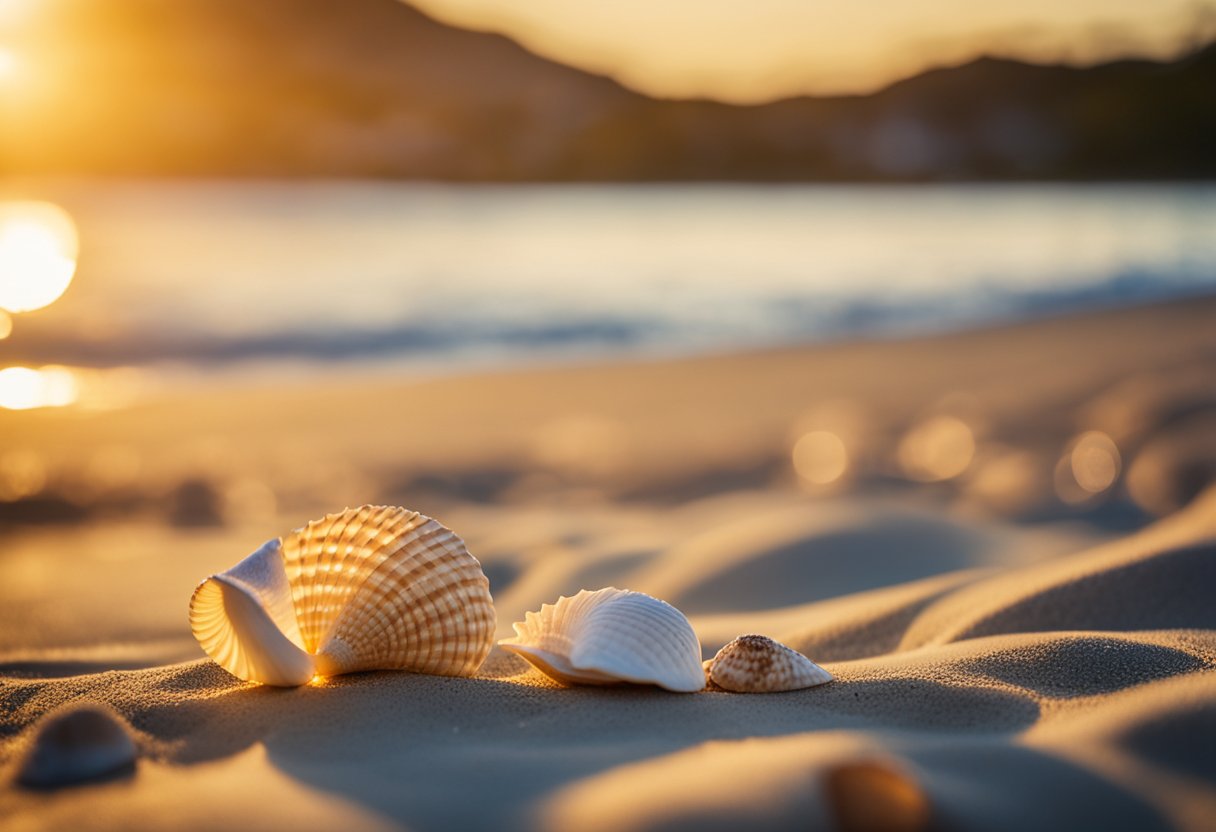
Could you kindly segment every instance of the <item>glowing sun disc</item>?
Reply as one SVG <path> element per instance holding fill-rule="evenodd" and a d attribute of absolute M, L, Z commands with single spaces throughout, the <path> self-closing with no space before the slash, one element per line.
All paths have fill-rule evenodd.
<path fill-rule="evenodd" d="M 59 207 L 45 202 L 0 203 L 0 309 L 14 313 L 27 312 L 49 305 L 65 292 L 75 275 L 78 241 L 75 225 L 69 215 Z"/>

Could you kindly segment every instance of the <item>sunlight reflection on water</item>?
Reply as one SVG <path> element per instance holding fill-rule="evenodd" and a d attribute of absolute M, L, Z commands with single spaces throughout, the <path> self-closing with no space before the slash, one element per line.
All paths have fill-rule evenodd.
<path fill-rule="evenodd" d="M 386 183 L 117 183 L 63 186 L 53 196 L 73 212 L 89 242 L 89 276 L 56 306 L 47 335 L 62 334 L 65 354 L 38 356 L 42 363 L 119 362 L 141 364 L 170 358 L 192 366 L 252 365 L 256 361 L 348 364 L 416 361 L 441 368 L 627 354 L 674 354 L 836 337 L 859 332 L 897 333 L 1182 291 L 1213 285 L 1216 268 L 1216 189 L 1199 186 L 956 186 L 952 187 L 680 186 L 446 186 Z"/>
<path fill-rule="evenodd" d="M 0 409 L 25 410 L 39 408 L 57 408 L 75 405 L 92 410 L 110 410 L 125 407 L 132 403 L 145 387 L 144 374 L 139 371 L 124 367 L 102 370 L 54 365 L 48 365 L 38 368 L 11 366 L 0 369 Z"/>
<path fill-rule="evenodd" d="M 49 366 L 38 369 L 17 366 L 0 369 L 0 407 L 11 410 L 21 410 L 45 407 L 61 407 L 74 403 L 77 398 L 77 387 L 75 378 L 70 371 L 62 367 Z"/>

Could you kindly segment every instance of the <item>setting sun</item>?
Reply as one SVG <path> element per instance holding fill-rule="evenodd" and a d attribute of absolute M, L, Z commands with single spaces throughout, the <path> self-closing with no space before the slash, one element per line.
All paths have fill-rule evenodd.
<path fill-rule="evenodd" d="M 1216 0 L 875 0 L 618 0 L 0 0 L 0 814 L 27 832 L 242 828 L 526 832 L 704 828 L 1147 830 L 1216 832 L 1216 4 Z"/>
<path fill-rule="evenodd" d="M 74 223 L 68 214 L 54 204 L 43 202 L 16 202 L 0 205 L 0 308 L 10 312 L 27 312 L 47 306 L 61 296 L 70 284 L 76 270 L 77 236 Z"/>

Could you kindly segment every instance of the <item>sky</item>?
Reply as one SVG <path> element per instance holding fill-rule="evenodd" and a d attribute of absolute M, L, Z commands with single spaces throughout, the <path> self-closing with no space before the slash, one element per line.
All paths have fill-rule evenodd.
<path fill-rule="evenodd" d="M 1216 37 L 1216 1 L 1199 0 L 869 0 L 861 4 L 829 0 L 680 0 L 411 0 L 413 5 L 447 23 L 506 34 L 540 55 L 597 73 L 609 75 L 635 89 L 661 97 L 709 97 L 738 102 L 755 102 L 802 94 L 866 93 L 930 67 L 955 65 L 985 54 L 1041 62 L 1093 63 L 1129 55 L 1170 59 Z"/>

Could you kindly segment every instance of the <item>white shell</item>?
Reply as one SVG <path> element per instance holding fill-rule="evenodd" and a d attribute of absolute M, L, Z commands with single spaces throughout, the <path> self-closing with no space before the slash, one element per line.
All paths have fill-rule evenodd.
<path fill-rule="evenodd" d="M 760 635 L 743 635 L 724 646 L 710 662 L 705 662 L 709 676 L 713 684 L 727 691 L 751 693 L 791 691 L 815 686 L 831 681 L 832 675 L 800 653 L 767 637 Z"/>
<path fill-rule="evenodd" d="M 695 692 L 705 687 L 699 640 L 685 616 L 671 605 L 642 593 L 611 588 L 594 591 L 583 590 L 572 597 L 562 597 L 554 604 L 543 604 L 539 612 L 526 612 L 525 621 L 513 624 L 517 637 L 498 642 L 502 647 L 522 656 L 550 677 L 568 684 L 610 684 L 622 682 L 652 684 L 677 692 Z"/>
<path fill-rule="evenodd" d="M 398 507 L 362 506 L 313 521 L 282 539 L 271 540 L 231 569 L 202 581 L 190 601 L 191 630 L 205 651 L 220 665 L 241 679 L 279 686 L 301 685 L 319 676 L 375 669 L 402 669 L 441 675 L 473 675 L 492 647 L 495 618 L 487 577 L 459 537 L 432 518 Z"/>
<path fill-rule="evenodd" d="M 138 751 L 125 720 L 107 707 L 99 704 L 84 704 L 65 708 L 51 713 L 36 726 L 31 744 L 18 765 L 16 779 L 19 784 L 36 788 L 52 788 L 133 772 Z"/>

